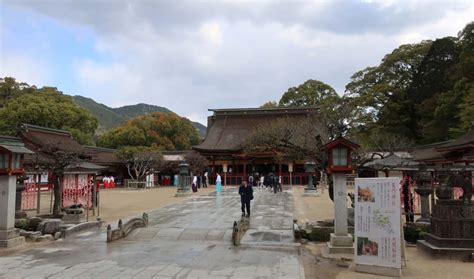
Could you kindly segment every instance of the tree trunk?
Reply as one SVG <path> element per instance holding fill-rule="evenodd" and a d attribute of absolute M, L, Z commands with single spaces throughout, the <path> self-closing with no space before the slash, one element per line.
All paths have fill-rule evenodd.
<path fill-rule="evenodd" d="M 55 176 L 54 183 L 54 189 L 53 187 L 54 195 L 53 214 L 54 215 L 56 216 L 60 214 L 61 212 L 61 200 L 62 196 L 61 189 L 61 185 L 60 180 L 61 182 L 61 176 Z"/>

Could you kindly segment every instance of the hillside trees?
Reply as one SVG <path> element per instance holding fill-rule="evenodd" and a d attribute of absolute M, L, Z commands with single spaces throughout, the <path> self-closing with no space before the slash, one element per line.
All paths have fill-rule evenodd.
<path fill-rule="evenodd" d="M 470 22 L 457 37 L 447 37 L 438 39 L 434 41 L 424 41 L 417 44 L 403 45 L 384 57 L 379 66 L 370 67 L 358 72 L 352 76 L 351 81 L 346 87 L 346 94 L 354 98 L 364 113 L 365 118 L 361 123 L 366 123 L 351 131 L 363 145 L 375 147 L 376 143 L 373 139 L 382 134 L 389 136 L 394 135 L 405 137 L 408 141 L 412 141 L 416 144 L 432 143 L 450 139 L 465 133 L 473 120 L 469 94 L 473 90 L 474 34 L 474 23 Z"/>
<path fill-rule="evenodd" d="M 98 146 L 113 148 L 117 149 L 116 155 L 126 161 L 129 174 L 133 179 L 139 180 L 143 180 L 149 172 L 160 167 L 162 159 L 161 150 L 186 150 L 199 143 L 199 137 L 196 130 L 188 119 L 182 118 L 173 113 L 166 113 L 156 112 L 138 117 L 132 119 L 120 126 L 107 132 L 100 137 L 97 142 Z"/>
<path fill-rule="evenodd" d="M 58 129 L 63 129 L 71 132 L 75 139 L 82 144 L 93 144 L 93 138 L 95 130 L 98 125 L 97 119 L 88 112 L 75 104 L 70 97 L 64 95 L 54 87 L 45 87 L 38 89 L 25 83 L 18 83 L 12 78 L 5 78 L 0 80 L 0 134 L 11 135 L 15 135 L 17 127 L 22 123 L 25 123 Z"/>
<path fill-rule="evenodd" d="M 160 150 L 182 150 L 189 149 L 194 145 L 199 144 L 199 137 L 196 130 L 188 119 L 179 117 L 178 115 L 171 113 L 164 113 L 156 112 L 151 114 L 140 116 L 130 120 L 121 126 L 107 132 L 98 139 L 97 144 L 99 146 L 118 149 L 127 146 L 138 146 L 151 147 Z"/>
<path fill-rule="evenodd" d="M 352 97 L 355 101 L 361 112 L 359 121 L 361 124 L 353 133 L 364 144 L 369 146 L 373 145 L 370 135 L 375 135 L 380 133 L 391 134 L 413 134 L 417 129 L 416 122 L 413 121 L 416 117 L 413 105 L 415 105 L 407 99 L 407 92 L 412 84 L 414 78 L 417 74 L 419 67 L 431 45 L 431 41 L 424 41 L 417 44 L 402 45 L 389 54 L 384 57 L 379 65 L 374 67 L 369 67 L 361 71 L 355 73 L 351 78 L 351 82 L 346 85 L 346 95 Z"/>

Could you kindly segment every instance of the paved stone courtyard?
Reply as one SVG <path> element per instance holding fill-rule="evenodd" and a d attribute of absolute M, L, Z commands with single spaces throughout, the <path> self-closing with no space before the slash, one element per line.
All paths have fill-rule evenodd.
<path fill-rule="evenodd" d="M 243 239 L 241 247 L 233 247 L 231 243 L 232 227 L 233 221 L 240 218 L 240 199 L 235 188 L 228 188 L 226 192 L 193 197 L 182 202 L 150 212 L 150 220 L 149 227 L 136 230 L 125 239 L 107 244 L 104 230 L 97 232 L 87 232 L 76 236 L 73 240 L 59 241 L 5 257 L 0 257 L 0 278 L 304 278 L 304 270 L 298 258 L 298 246 L 292 239 L 293 200 L 292 193 L 287 191 L 275 194 L 266 190 L 255 189 L 255 198 L 252 204 L 250 227 Z"/>

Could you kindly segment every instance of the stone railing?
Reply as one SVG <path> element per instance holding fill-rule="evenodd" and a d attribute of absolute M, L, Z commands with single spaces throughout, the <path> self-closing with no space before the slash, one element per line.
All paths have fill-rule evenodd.
<path fill-rule="evenodd" d="M 234 246 L 239 246 L 241 242 L 241 240 L 247 230 L 248 230 L 249 226 L 249 218 L 241 217 L 243 218 L 239 221 L 234 221 L 233 227 L 232 242 Z"/>
<path fill-rule="evenodd" d="M 147 227 L 148 225 L 148 215 L 147 213 L 143 213 L 142 218 L 133 218 L 129 220 L 124 224 L 123 223 L 121 219 L 119 220 L 117 229 L 112 229 L 110 223 L 107 227 L 107 242 L 112 242 L 112 241 L 126 237 L 127 235 L 135 229 L 141 227 Z"/>
<path fill-rule="evenodd" d="M 61 229 L 61 237 L 65 239 L 70 236 L 77 233 L 95 228 L 98 229 L 101 227 L 102 222 L 100 221 L 89 221 L 91 222 L 86 222 L 75 225 L 70 227 L 64 228 Z"/>

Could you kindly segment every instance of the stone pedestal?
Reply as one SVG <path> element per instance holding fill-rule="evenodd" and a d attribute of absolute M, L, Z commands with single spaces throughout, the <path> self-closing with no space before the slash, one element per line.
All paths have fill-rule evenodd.
<path fill-rule="evenodd" d="M 356 264 L 355 269 L 356 272 L 366 273 L 384 276 L 395 277 L 401 277 L 401 269 L 399 268 L 387 267 L 371 265 L 361 264 Z"/>
<path fill-rule="evenodd" d="M 430 222 L 430 215 L 429 200 L 429 196 L 431 193 L 431 189 L 427 188 L 419 188 L 414 191 L 420 195 L 421 199 L 421 218 L 420 218 L 415 222 L 420 223 L 424 223 L 429 224 Z"/>
<path fill-rule="evenodd" d="M 305 188 L 304 191 L 303 196 L 311 196 L 318 197 L 320 196 L 319 192 L 315 189 L 311 189 Z"/>
<path fill-rule="evenodd" d="M 178 187 L 177 192 L 174 197 L 183 197 L 191 195 L 191 190 L 189 187 L 188 183 L 191 182 L 186 179 L 189 173 L 189 164 L 185 163 L 181 163 L 180 165 L 179 163 L 179 171 L 180 175 L 179 179 L 179 183 Z"/>
<path fill-rule="evenodd" d="M 183 197 L 190 196 L 191 194 L 191 193 L 190 189 L 184 189 L 186 190 L 178 189 L 176 195 L 175 193 L 175 197 Z"/>
<path fill-rule="evenodd" d="M 437 204 L 433 208 L 431 223 L 431 233 L 426 236 L 424 241 L 418 241 L 417 244 L 418 249 L 425 251 L 436 257 L 458 259 L 468 259 L 474 252 L 474 203 L 464 204 L 459 200 L 438 200 Z"/>
<path fill-rule="evenodd" d="M 15 210 L 16 188 L 16 176 L 10 176 L 2 175 L 0 178 L 0 247 L 12 247 L 24 243 L 24 237 L 19 236 L 19 230 L 14 228 L 15 218 Z"/>
<path fill-rule="evenodd" d="M 21 184 L 17 184 L 16 190 L 15 207 L 15 218 L 18 219 L 22 219 L 27 218 L 27 214 L 26 212 L 21 210 L 22 197 L 22 193 L 25 188 L 24 184 L 22 182 Z"/>
<path fill-rule="evenodd" d="M 335 215 L 334 226 L 334 233 L 330 235 L 330 242 L 327 243 L 327 246 L 329 254 L 354 254 L 353 239 L 352 234 L 348 234 L 348 228 L 347 219 L 348 215 L 347 210 L 347 203 L 346 199 L 347 195 L 346 182 L 346 175 L 343 173 L 334 173 L 333 178 L 334 188 L 333 186 L 334 196 Z"/>

